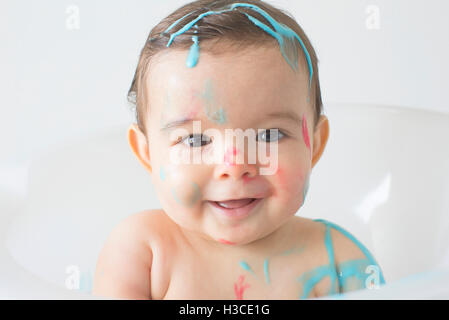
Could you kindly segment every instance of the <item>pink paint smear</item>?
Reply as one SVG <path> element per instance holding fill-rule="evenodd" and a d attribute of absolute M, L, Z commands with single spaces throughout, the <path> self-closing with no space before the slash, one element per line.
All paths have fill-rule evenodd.
<path fill-rule="evenodd" d="M 227 150 L 224 156 L 224 163 L 228 166 L 236 165 L 235 164 L 233 160 L 233 156 L 237 155 L 237 150 L 234 146 L 234 148 L 230 149 Z"/>
<path fill-rule="evenodd" d="M 304 113 L 303 117 L 302 126 L 303 135 L 305 142 L 306 145 L 309 150 L 310 150 L 310 141 L 308 132 L 307 121 Z"/>
<path fill-rule="evenodd" d="M 218 241 L 224 244 L 234 245 L 235 243 L 232 242 L 224 239 L 218 239 Z"/>
<path fill-rule="evenodd" d="M 240 275 L 238 281 L 238 283 L 234 283 L 234 289 L 237 301 L 238 300 L 242 300 L 244 291 L 245 290 L 251 286 L 248 284 L 243 284 L 243 283 L 245 279 L 244 275 Z"/>
<path fill-rule="evenodd" d="M 249 176 L 245 175 L 243 177 L 244 184 L 246 184 L 256 179 L 258 178 L 256 176 L 252 177 L 247 177 Z"/>

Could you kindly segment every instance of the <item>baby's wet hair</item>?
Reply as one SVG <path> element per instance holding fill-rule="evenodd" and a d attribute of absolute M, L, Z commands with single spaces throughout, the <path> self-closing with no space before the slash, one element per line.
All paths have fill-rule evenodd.
<path fill-rule="evenodd" d="M 201 51 L 210 53 L 214 55 L 219 55 L 255 47 L 272 46 L 280 46 L 275 38 L 249 20 L 245 12 L 272 29 L 272 25 L 264 16 L 248 7 L 241 7 L 218 14 L 213 14 L 205 16 L 196 23 L 195 28 L 191 28 L 183 33 L 176 36 L 173 42 L 167 47 L 172 34 L 176 32 L 201 15 L 210 11 L 219 11 L 230 8 L 234 4 L 238 3 L 254 5 L 264 11 L 281 25 L 285 25 L 297 34 L 302 41 L 305 49 L 296 41 L 297 51 L 299 52 L 300 72 L 312 75 L 310 85 L 310 104 L 312 108 L 314 117 L 314 125 L 315 127 L 322 112 L 322 102 L 318 70 L 318 59 L 315 51 L 310 41 L 303 30 L 290 13 L 259 0 L 244 0 L 240 1 L 220 0 L 216 1 L 206 0 L 197 0 L 189 3 L 179 8 L 158 23 L 151 31 L 141 51 L 135 73 L 127 97 L 134 113 L 140 130 L 147 136 L 147 130 L 146 126 L 150 108 L 148 104 L 148 95 L 152 92 L 147 92 L 145 83 L 148 76 L 149 66 L 156 55 L 169 50 L 189 50 L 192 45 L 192 36 L 197 36 Z M 308 62 L 313 71 L 313 75 L 309 69 Z"/>

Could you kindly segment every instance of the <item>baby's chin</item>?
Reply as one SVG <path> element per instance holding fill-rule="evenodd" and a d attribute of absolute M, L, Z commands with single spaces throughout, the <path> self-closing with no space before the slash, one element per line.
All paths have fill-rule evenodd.
<path fill-rule="evenodd" d="M 261 225 L 258 223 L 253 224 L 248 224 L 239 228 L 234 228 L 227 231 L 223 230 L 216 230 L 216 233 L 209 233 L 210 239 L 214 241 L 223 246 L 236 247 L 249 247 L 258 243 L 263 242 L 265 238 L 266 238 L 278 230 L 279 228 L 275 226 L 269 224 Z"/>
<path fill-rule="evenodd" d="M 207 245 L 223 247 L 223 248 L 230 247 L 244 247 L 256 242 L 264 237 L 265 235 L 261 233 L 260 228 L 241 225 L 241 228 L 235 227 L 227 229 L 215 224 L 203 223 L 191 224 L 193 223 L 186 224 L 179 221 L 177 224 L 184 234 L 191 238 L 194 237 L 196 241 L 190 243 L 194 243 Z M 272 231 L 268 229 L 267 234 L 271 233 Z"/>

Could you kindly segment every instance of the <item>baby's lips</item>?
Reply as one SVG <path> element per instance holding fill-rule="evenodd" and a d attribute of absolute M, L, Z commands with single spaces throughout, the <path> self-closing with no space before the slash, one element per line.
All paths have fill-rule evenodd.
<path fill-rule="evenodd" d="M 243 198 L 245 199 L 231 200 L 226 201 L 222 201 L 216 202 L 220 205 L 226 208 L 234 209 L 235 208 L 239 208 L 247 205 L 255 199 L 253 198 Z"/>
<path fill-rule="evenodd" d="M 223 202 L 241 200 L 246 200 L 259 199 L 267 197 L 267 194 L 264 192 L 260 192 L 255 194 L 254 193 L 240 196 L 241 195 L 233 195 L 225 197 L 212 197 L 208 199 L 207 200 L 207 201 L 216 202 Z"/>

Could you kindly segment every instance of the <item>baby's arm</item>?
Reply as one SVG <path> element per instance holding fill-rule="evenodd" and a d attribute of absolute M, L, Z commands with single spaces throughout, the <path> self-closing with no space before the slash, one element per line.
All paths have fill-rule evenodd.
<path fill-rule="evenodd" d="M 152 257 L 152 252 L 149 244 L 142 240 L 142 227 L 138 220 L 138 216 L 133 215 L 127 218 L 114 228 L 108 237 L 98 257 L 92 294 L 109 298 L 128 299 L 151 299 L 150 276 Z"/>

